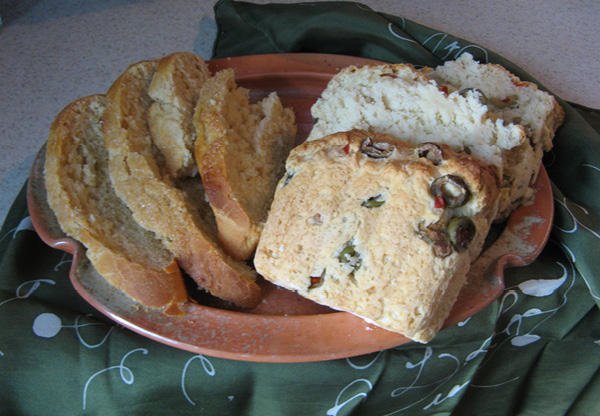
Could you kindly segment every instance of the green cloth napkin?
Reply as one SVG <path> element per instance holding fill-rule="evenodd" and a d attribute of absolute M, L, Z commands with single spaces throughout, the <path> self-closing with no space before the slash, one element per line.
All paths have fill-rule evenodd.
<path fill-rule="evenodd" d="M 323 362 L 292 364 L 253 363 L 215 358 L 174 349 L 145 338 L 113 323 L 82 300 L 69 283 L 70 256 L 45 245 L 33 230 L 25 201 L 25 187 L 15 201 L 0 232 L 0 414 L 5 415 L 152 415 L 157 414 L 260 415 L 600 415 L 600 266 L 599 253 L 600 233 L 600 112 L 561 101 L 567 119 L 556 135 L 555 146 L 545 159 L 555 195 L 555 223 L 549 242 L 537 261 L 526 267 L 506 270 L 506 291 L 497 301 L 465 322 L 443 331 L 428 345 L 412 343 L 364 356 Z M 467 50 L 480 60 L 502 64 L 523 79 L 536 82 L 531 76 L 500 56 L 469 41 L 424 27 L 401 17 L 379 13 L 359 3 L 341 2 L 257 5 L 226 0 L 215 5 L 219 33 L 214 50 L 214 58 L 258 53 L 317 52 L 360 56 L 388 61 L 434 66 Z"/>

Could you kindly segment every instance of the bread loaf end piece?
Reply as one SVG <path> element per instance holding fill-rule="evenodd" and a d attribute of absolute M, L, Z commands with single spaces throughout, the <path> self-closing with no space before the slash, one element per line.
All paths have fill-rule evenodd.
<path fill-rule="evenodd" d="M 499 180 L 496 170 L 464 153 L 457 154 L 447 146 L 431 144 L 415 147 L 386 135 L 356 130 L 338 133 L 305 143 L 292 150 L 286 164 L 287 174 L 279 183 L 271 210 L 260 240 L 254 261 L 257 271 L 271 282 L 295 291 L 308 298 L 336 309 L 350 312 L 391 331 L 398 332 L 416 341 L 427 342 L 438 332 L 449 313 L 466 278 L 471 262 L 477 257 L 497 210 L 499 191 Z M 445 189 L 439 197 L 432 190 L 437 187 Z"/>
<path fill-rule="evenodd" d="M 250 103 L 249 90 L 237 86 L 232 68 L 220 72 L 206 82 L 201 92 L 194 118 L 197 131 L 196 157 L 207 196 L 217 219 L 219 239 L 228 253 L 238 259 L 249 259 L 254 252 L 278 182 L 283 175 L 285 160 L 294 143 L 296 134 L 295 115 L 291 109 L 284 108 L 275 91 L 259 102 Z"/>
<path fill-rule="evenodd" d="M 105 108 L 105 96 L 93 95 L 79 100 L 69 105 L 60 113 L 51 126 L 47 147 L 45 170 L 45 180 L 48 196 L 48 201 L 65 233 L 79 241 L 86 247 L 86 255 L 99 273 L 111 284 L 145 307 L 162 308 L 169 314 L 183 314 L 182 304 L 188 300 L 181 273 L 172 255 L 153 234 L 138 225 L 128 207 L 117 197 L 111 183 L 108 168 L 108 150 L 104 147 L 101 123 Z"/>

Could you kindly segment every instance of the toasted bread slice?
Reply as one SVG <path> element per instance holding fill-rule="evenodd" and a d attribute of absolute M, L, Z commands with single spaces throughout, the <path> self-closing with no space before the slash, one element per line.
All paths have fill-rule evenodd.
<path fill-rule="evenodd" d="M 455 153 L 446 145 L 412 146 L 386 135 L 357 130 L 338 133 L 305 143 L 292 150 L 286 164 L 287 174 L 278 185 L 273 204 L 256 252 L 254 263 L 257 271 L 269 281 L 295 291 L 303 296 L 336 309 L 348 311 L 389 330 L 398 332 L 418 342 L 428 342 L 437 333 L 450 311 L 464 282 L 471 263 L 478 254 L 497 211 L 500 181 L 495 169 L 464 153 Z"/>
<path fill-rule="evenodd" d="M 250 103 L 248 90 L 237 86 L 232 68 L 218 73 L 206 82 L 201 92 L 194 117 L 194 121 L 197 131 L 196 158 L 207 195 L 217 221 L 219 238 L 226 251 L 236 259 L 249 259 L 254 252 L 268 212 L 275 188 L 284 171 L 285 160 L 294 143 L 296 134 L 295 116 L 292 110 L 284 108 L 277 94 L 273 92 L 260 102 Z"/>
<path fill-rule="evenodd" d="M 148 125 L 148 111 L 153 102 L 147 91 L 159 64 L 155 61 L 144 61 L 132 65 L 114 82 L 107 94 L 107 101 L 103 127 L 106 145 L 109 151 L 109 162 L 110 172 L 117 193 L 131 209 L 136 220 L 145 228 L 154 232 L 174 255 L 179 265 L 203 288 L 215 296 L 243 307 L 252 307 L 257 305 L 261 298 L 260 288 L 256 282 L 256 272 L 244 263 L 236 261 L 226 255 L 212 236 L 211 229 L 197 207 L 190 202 L 198 203 L 203 199 L 196 196 L 203 192 L 200 178 L 192 183 L 186 183 L 185 192 L 170 175 L 162 151 L 154 145 Z"/>
<path fill-rule="evenodd" d="M 144 306 L 164 309 L 167 314 L 183 314 L 181 305 L 187 301 L 187 295 L 182 276 L 173 256 L 153 234 L 138 225 L 129 209 L 116 195 L 110 180 L 108 166 L 108 152 L 104 145 L 101 123 L 105 108 L 105 96 L 95 95 L 78 100 L 66 107 L 57 117 L 51 127 L 46 150 L 45 179 L 49 202 L 64 232 L 79 241 L 87 248 L 86 255 L 97 270 L 107 281 Z"/>

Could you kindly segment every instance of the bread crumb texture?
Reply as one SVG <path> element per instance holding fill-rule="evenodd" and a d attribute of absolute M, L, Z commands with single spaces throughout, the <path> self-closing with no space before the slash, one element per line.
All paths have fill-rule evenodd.
<path fill-rule="evenodd" d="M 356 130 L 331 135 L 302 144 L 292 151 L 286 162 L 287 172 L 278 185 L 273 204 L 259 243 L 254 261 L 257 271 L 267 279 L 322 304 L 358 315 L 376 324 L 420 342 L 428 342 L 441 327 L 465 281 L 470 264 L 478 254 L 497 210 L 499 181 L 496 171 L 465 153 L 457 154 L 448 147 L 435 145 L 440 157 L 434 157 L 427 151 L 386 135 Z M 450 225 L 456 217 L 473 227 L 469 232 L 467 247 L 455 248 L 450 240 Z M 442 202 L 431 193 L 434 182 L 450 175 L 463 184 L 444 195 L 448 202 Z M 456 203 L 461 191 L 468 192 L 468 196 Z"/>
<path fill-rule="evenodd" d="M 502 179 L 501 199 L 498 219 L 505 218 L 513 210 L 532 196 L 532 186 L 537 177 L 543 152 L 550 149 L 555 131 L 564 119 L 564 112 L 553 96 L 538 89 L 535 84 L 524 82 L 499 65 L 477 63 L 469 53 L 464 53 L 455 61 L 450 61 L 435 69 L 425 68 L 417 70 L 410 64 L 386 64 L 343 68 L 331 81 L 311 110 L 316 123 L 307 140 L 314 140 L 332 133 L 356 129 L 385 133 L 410 143 L 436 142 L 448 144 L 457 152 L 464 151 L 498 168 Z"/>
<path fill-rule="evenodd" d="M 295 116 L 292 110 L 284 107 L 275 91 L 256 103 L 250 103 L 249 90 L 237 86 L 233 69 L 227 69 L 219 72 L 205 84 L 202 89 L 194 117 L 197 130 L 196 157 L 208 199 L 216 216 L 219 239 L 228 253 L 238 259 L 248 259 L 253 255 L 279 179 L 283 176 L 285 160 L 295 141 L 296 131 Z"/>
<path fill-rule="evenodd" d="M 187 301 L 187 295 L 179 269 L 176 265 L 173 256 L 152 233 L 139 226 L 133 218 L 131 210 L 117 196 L 112 186 L 108 165 L 108 152 L 105 147 L 101 124 L 105 109 L 105 97 L 99 94 L 81 99 L 69 105 L 59 114 L 51 126 L 47 145 L 45 171 L 45 180 L 49 203 L 65 233 L 81 242 L 87 248 L 87 256 L 98 271 L 111 284 L 146 307 L 165 308 L 166 313 L 181 314 L 180 305 Z"/>
<path fill-rule="evenodd" d="M 195 128 L 193 124 L 193 115 L 200 90 L 211 75 L 207 65 L 201 57 L 191 53 L 182 52 L 169 55 L 160 60 L 148 89 L 148 95 L 154 100 L 148 111 L 148 123 L 153 141 L 164 157 L 166 170 L 170 177 L 188 177 L 197 175 L 197 167 L 194 154 L 196 135 Z"/>

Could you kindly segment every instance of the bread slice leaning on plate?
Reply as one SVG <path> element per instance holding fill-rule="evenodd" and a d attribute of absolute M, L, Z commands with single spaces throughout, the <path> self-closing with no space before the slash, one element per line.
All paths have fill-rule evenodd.
<path fill-rule="evenodd" d="M 429 143 L 415 147 L 383 134 L 355 130 L 330 135 L 301 145 L 292 150 L 286 162 L 286 175 L 280 182 L 253 261 L 257 271 L 269 281 L 297 292 L 305 297 L 333 308 L 353 313 L 380 326 L 420 342 L 430 341 L 441 327 L 465 282 L 470 265 L 478 255 L 497 211 L 500 180 L 495 169 L 466 154 L 453 152 L 449 146 Z"/>
<path fill-rule="evenodd" d="M 196 158 L 207 196 L 216 217 L 219 238 L 225 250 L 236 259 L 249 259 L 253 254 L 262 230 L 277 183 L 284 173 L 284 161 L 294 144 L 296 133 L 295 115 L 291 109 L 284 108 L 276 92 L 272 92 L 264 99 L 255 103 L 250 103 L 249 90 L 237 86 L 233 69 L 226 69 L 219 72 L 205 83 L 200 95 L 194 117 L 194 121 L 197 131 Z"/>
<path fill-rule="evenodd" d="M 132 65 L 113 83 L 108 92 L 103 129 L 109 154 L 110 173 L 117 193 L 129 207 L 138 223 L 155 234 L 173 254 L 181 268 L 194 279 L 199 286 L 217 297 L 232 302 L 241 307 L 255 307 L 261 299 L 261 292 L 256 280 L 256 272 L 244 263 L 236 261 L 224 253 L 216 241 L 215 233 L 206 216 L 208 212 L 200 205 L 204 202 L 202 184 L 199 178 L 173 178 L 165 160 L 165 156 L 155 144 L 148 123 L 148 113 L 153 101 L 147 92 L 160 65 L 157 61 L 144 61 Z"/>
<path fill-rule="evenodd" d="M 57 117 L 51 126 L 47 144 L 45 168 L 45 183 L 49 203 L 61 227 L 66 234 L 81 242 L 86 248 L 86 254 L 93 266 L 108 282 L 142 305 L 153 308 L 164 308 L 165 314 L 183 314 L 181 307 L 188 299 L 182 276 L 173 256 L 153 234 L 138 225 L 128 207 L 117 197 L 109 176 L 108 161 L 108 152 L 105 147 L 101 124 L 105 109 L 105 96 L 95 95 L 78 100 L 66 107 Z"/>

